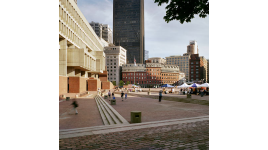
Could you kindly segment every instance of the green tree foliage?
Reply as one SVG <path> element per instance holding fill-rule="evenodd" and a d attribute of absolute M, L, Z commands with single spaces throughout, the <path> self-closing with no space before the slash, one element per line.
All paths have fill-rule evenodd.
<path fill-rule="evenodd" d="M 112 83 L 115 87 L 116 85 L 116 81 L 112 81 Z"/>
<path fill-rule="evenodd" d="M 173 20 L 179 20 L 182 25 L 184 22 L 191 22 L 191 19 L 195 17 L 194 16 L 195 14 L 199 14 L 199 17 L 204 18 L 209 14 L 209 0 L 155 0 L 154 3 L 158 3 L 158 6 L 160 6 L 164 3 L 168 4 L 166 7 L 166 16 L 164 16 L 164 19 L 167 23 Z"/>
<path fill-rule="evenodd" d="M 123 86 L 124 84 L 125 83 L 121 80 L 120 79 L 119 86 Z"/>
<path fill-rule="evenodd" d="M 127 80 L 126 85 L 130 84 L 129 80 L 128 82 Z"/>

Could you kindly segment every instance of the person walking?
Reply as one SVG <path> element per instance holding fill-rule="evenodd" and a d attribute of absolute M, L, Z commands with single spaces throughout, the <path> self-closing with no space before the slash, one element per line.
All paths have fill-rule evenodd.
<path fill-rule="evenodd" d="M 127 98 L 127 91 L 125 94 L 125 101 Z"/>
<path fill-rule="evenodd" d="M 121 96 L 123 102 L 124 91 L 122 89 Z"/>
<path fill-rule="evenodd" d="M 159 102 L 161 102 L 162 96 L 162 90 L 160 90 L 159 93 Z"/>
<path fill-rule="evenodd" d="M 108 93 L 109 99 L 111 95 L 110 89 Z"/>
<path fill-rule="evenodd" d="M 115 99 L 114 96 L 114 91 L 112 94 L 113 99 Z"/>
<path fill-rule="evenodd" d="M 75 111 L 77 113 L 75 113 L 77 116 L 78 112 L 76 108 L 78 107 L 78 105 L 75 99 L 74 99 L 72 104 L 70 105 L 73 105 L 73 109 L 70 111 Z"/>

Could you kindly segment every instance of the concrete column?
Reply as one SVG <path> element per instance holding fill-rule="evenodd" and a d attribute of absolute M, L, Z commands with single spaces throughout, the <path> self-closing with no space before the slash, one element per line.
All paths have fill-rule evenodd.
<path fill-rule="evenodd" d="M 59 43 L 60 47 L 59 52 L 59 75 L 66 76 L 67 76 L 67 48 L 68 48 L 67 44 L 67 40 L 65 39 L 61 40 Z"/>
<path fill-rule="evenodd" d="M 81 77 L 86 77 L 86 75 L 85 71 L 81 71 Z"/>
<path fill-rule="evenodd" d="M 75 76 L 77 77 L 81 77 L 81 70 L 79 69 L 75 69 Z"/>
<path fill-rule="evenodd" d="M 74 67 L 67 67 L 67 75 L 70 76 L 75 76 L 75 71 Z"/>

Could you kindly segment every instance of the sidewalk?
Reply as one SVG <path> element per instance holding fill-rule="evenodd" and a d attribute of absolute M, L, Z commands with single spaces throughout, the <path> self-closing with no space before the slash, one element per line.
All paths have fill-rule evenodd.
<path fill-rule="evenodd" d="M 68 101 L 64 101 L 59 103 L 59 129 L 66 129 L 77 128 L 93 126 L 99 126 L 103 125 L 100 114 L 95 101 L 93 98 L 77 98 L 76 100 L 79 106 L 80 107 L 77 107 L 78 114 L 76 116 L 74 112 L 72 114 L 68 114 L 72 108 L 72 100 Z"/>

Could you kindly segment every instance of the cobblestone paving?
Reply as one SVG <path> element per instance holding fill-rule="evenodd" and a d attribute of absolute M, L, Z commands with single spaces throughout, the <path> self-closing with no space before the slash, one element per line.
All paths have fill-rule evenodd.
<path fill-rule="evenodd" d="M 187 150 L 205 150 L 209 149 L 209 121 L 199 121 L 196 122 L 184 124 L 170 125 L 158 127 L 141 129 L 124 131 L 105 134 L 84 136 L 59 140 L 59 149 L 68 149 L 72 150 L 79 149 L 100 149 L 106 150 L 110 149 L 127 150 L 131 149 L 134 150 L 162 150 L 166 149 Z"/>

